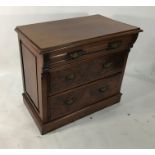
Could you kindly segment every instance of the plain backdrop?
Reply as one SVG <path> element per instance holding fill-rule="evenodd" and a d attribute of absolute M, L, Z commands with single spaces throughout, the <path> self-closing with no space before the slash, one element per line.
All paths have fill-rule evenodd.
<path fill-rule="evenodd" d="M 99 148 L 135 147 L 155 147 L 154 131 L 155 129 L 154 120 L 149 128 L 145 123 L 146 117 L 141 119 L 141 116 L 154 117 L 154 112 L 155 94 L 149 95 L 154 92 L 155 84 L 155 7 L 87 7 L 0 7 L 0 148 L 40 148 L 38 147 L 46 148 L 50 148 L 54 147 L 59 148 L 94 148 L 101 147 Z M 127 123 L 125 129 L 121 123 L 116 127 L 116 131 L 111 131 L 113 137 L 106 137 L 108 133 L 102 133 L 101 130 L 104 126 L 100 126 L 101 123 L 95 124 L 92 132 L 85 132 L 86 137 L 82 140 L 83 135 L 75 137 L 74 129 L 74 125 L 70 125 L 66 130 L 58 129 L 58 132 L 47 134 L 44 138 L 40 136 L 38 131 L 22 102 L 21 92 L 22 94 L 22 80 L 21 76 L 19 52 L 18 41 L 16 32 L 14 30 L 16 26 L 40 22 L 56 20 L 67 18 L 91 15 L 99 14 L 133 25 L 137 26 L 144 30 L 144 32 L 140 33 L 136 42 L 130 53 L 125 74 L 125 78 L 123 82 L 123 89 L 126 94 L 123 100 L 125 103 L 129 103 L 126 109 L 127 110 L 133 106 L 132 110 L 137 107 L 137 111 L 135 109 L 135 117 L 137 117 L 136 113 L 138 110 L 139 114 L 138 117 L 144 126 L 145 130 L 141 130 L 141 126 L 136 127 L 136 123 Z M 112 123 L 111 113 L 105 110 L 106 119 L 107 118 L 111 117 L 110 124 L 108 119 L 105 128 L 110 132 L 108 125 L 111 127 Z M 121 107 L 118 111 L 117 116 L 113 116 L 125 121 L 123 115 L 125 110 Z M 101 112 L 93 115 L 99 117 L 97 114 L 101 115 L 95 122 L 97 122 L 102 117 Z M 122 139 L 117 132 L 122 131 L 124 134 Z M 94 142 L 91 141 L 90 136 L 93 134 Z M 78 131 L 81 132 L 81 126 L 78 124 Z M 141 98 L 136 105 L 134 102 Z M 96 129 L 99 134 L 100 135 L 95 134 Z M 129 130 L 131 125 L 133 130 Z M 100 140 L 101 132 L 103 136 Z M 129 132 L 129 136 L 125 134 Z M 94 138 L 98 136 L 98 140 Z M 148 135 L 145 134 L 147 130 Z M 68 137 L 69 140 L 65 142 Z M 145 99 L 143 97 L 147 95 Z M 149 105 L 151 109 L 148 109 Z M 86 123 L 89 120 L 85 120 Z M 14 143 L 12 139 L 15 139 Z M 81 124 L 84 126 L 85 123 Z M 138 136 L 136 140 L 136 135 Z"/>

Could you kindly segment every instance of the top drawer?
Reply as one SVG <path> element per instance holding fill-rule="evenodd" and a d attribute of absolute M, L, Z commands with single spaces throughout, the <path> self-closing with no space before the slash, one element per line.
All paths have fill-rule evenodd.
<path fill-rule="evenodd" d="M 130 35 L 126 36 L 122 36 L 100 41 L 87 44 L 72 48 L 68 48 L 66 49 L 64 48 L 56 51 L 52 51 L 49 55 L 48 58 L 48 62 L 51 64 L 55 64 L 55 63 L 68 61 L 70 62 L 81 59 L 86 58 L 90 55 L 88 54 L 90 54 L 101 51 L 105 53 L 110 53 L 127 49 L 130 47 L 133 42 L 133 35 Z"/>

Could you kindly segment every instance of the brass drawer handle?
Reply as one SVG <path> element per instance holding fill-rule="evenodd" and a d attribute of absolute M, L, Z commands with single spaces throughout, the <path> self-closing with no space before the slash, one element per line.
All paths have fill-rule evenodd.
<path fill-rule="evenodd" d="M 106 50 L 110 50 L 115 49 L 120 47 L 122 43 L 122 41 L 112 41 L 114 42 L 110 42 L 109 41 L 108 46 Z"/>
<path fill-rule="evenodd" d="M 75 75 L 72 73 L 68 75 L 64 78 L 69 81 L 70 80 L 74 80 L 75 79 Z"/>
<path fill-rule="evenodd" d="M 108 62 L 103 64 L 103 69 L 107 69 L 112 68 L 114 64 L 112 63 L 114 62 Z"/>
<path fill-rule="evenodd" d="M 84 51 L 80 50 L 79 51 L 75 51 L 73 52 L 67 53 L 67 59 L 76 59 L 84 55 L 86 53 Z"/>
<path fill-rule="evenodd" d="M 65 100 L 64 103 L 66 105 L 72 105 L 75 101 L 75 100 L 72 96 L 72 98 Z"/>
<path fill-rule="evenodd" d="M 109 86 L 105 85 L 99 88 L 99 92 L 103 93 L 103 92 L 107 91 L 108 87 Z"/>

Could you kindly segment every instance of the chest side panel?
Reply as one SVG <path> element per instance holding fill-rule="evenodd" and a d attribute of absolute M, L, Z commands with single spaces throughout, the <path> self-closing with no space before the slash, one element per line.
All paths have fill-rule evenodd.
<path fill-rule="evenodd" d="M 37 60 L 34 54 L 32 54 L 28 48 L 23 44 L 21 46 L 22 50 L 23 62 L 24 76 L 25 90 L 28 95 L 35 105 L 35 106 L 38 110 L 39 107 L 38 100 L 38 94 L 37 77 L 37 64 L 36 60 Z"/>

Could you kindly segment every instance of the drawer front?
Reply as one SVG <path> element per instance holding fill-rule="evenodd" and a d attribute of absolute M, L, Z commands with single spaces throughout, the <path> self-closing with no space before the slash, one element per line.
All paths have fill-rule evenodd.
<path fill-rule="evenodd" d="M 69 48 L 65 49 L 65 48 L 54 52 L 53 50 L 49 56 L 49 63 L 54 64 L 56 63 L 71 62 L 75 60 L 77 60 L 89 57 L 89 53 L 90 54 L 101 51 L 105 53 L 105 54 L 108 53 L 116 52 L 122 50 L 128 49 L 130 48 L 132 44 L 134 39 L 134 35 L 131 35 L 127 36 L 123 36 L 110 39 L 106 40 L 100 40 L 102 41 L 92 43 L 79 46 L 75 48 Z"/>
<path fill-rule="evenodd" d="M 62 66 L 65 68 L 61 68 L 51 71 L 49 75 L 49 88 L 48 90 L 49 94 L 53 94 L 81 85 L 95 80 L 100 79 L 107 76 L 114 74 L 118 72 L 121 72 L 125 62 L 127 55 L 127 53 L 125 52 L 119 52 L 121 53 L 116 53 L 111 55 L 101 56 L 88 61 L 85 61 L 71 65 Z"/>
<path fill-rule="evenodd" d="M 51 117 L 52 120 L 57 118 L 62 117 L 73 112 L 90 105 L 102 100 L 106 98 L 114 95 L 118 93 L 119 93 L 120 89 L 121 79 L 121 74 L 118 74 L 112 77 L 100 80 L 97 81 L 92 83 L 85 86 L 82 86 L 72 90 L 68 91 L 65 92 L 58 95 L 52 96 L 48 98 L 48 104 L 50 105 L 50 109 Z"/>

